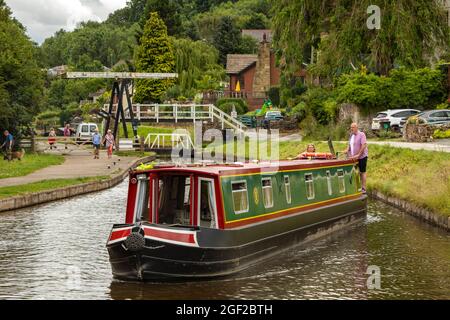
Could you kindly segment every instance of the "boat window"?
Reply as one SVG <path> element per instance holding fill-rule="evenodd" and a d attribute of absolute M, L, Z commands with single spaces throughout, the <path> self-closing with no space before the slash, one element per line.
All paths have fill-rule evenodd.
<path fill-rule="evenodd" d="M 329 170 L 326 171 L 327 184 L 328 190 L 328 194 L 331 196 L 333 192 L 332 189 L 332 185 L 331 174 Z"/>
<path fill-rule="evenodd" d="M 272 179 L 270 178 L 263 178 L 262 181 L 262 187 L 263 199 L 265 208 L 269 208 L 273 207 L 273 198 Z"/>
<path fill-rule="evenodd" d="M 248 201 L 247 181 L 240 181 L 238 182 L 232 182 L 232 188 L 233 208 L 235 213 L 238 214 L 248 212 L 249 208 Z"/>
<path fill-rule="evenodd" d="M 184 198 L 184 205 L 189 205 L 190 201 L 190 177 L 186 177 L 188 178 L 185 178 L 185 182 L 184 187 L 185 185 Z"/>
<path fill-rule="evenodd" d="M 138 183 L 137 188 L 137 196 L 135 204 L 135 212 L 136 222 L 143 221 L 149 221 L 149 178 L 145 175 L 138 175 L 137 178 Z"/>
<path fill-rule="evenodd" d="M 346 190 L 345 181 L 344 171 L 342 170 L 338 170 L 338 174 L 339 190 L 340 193 L 345 193 Z"/>
<path fill-rule="evenodd" d="M 292 199 L 291 198 L 291 194 L 290 177 L 288 176 L 284 176 L 284 182 L 285 188 L 286 200 L 288 204 L 291 204 Z"/>
<path fill-rule="evenodd" d="M 206 180 L 200 179 L 200 198 L 199 205 L 200 203 L 199 210 L 199 226 L 212 228 L 216 228 L 216 208 L 215 197 L 213 187 L 213 180 Z"/>
<path fill-rule="evenodd" d="M 159 192 L 158 223 L 163 224 L 173 224 L 190 225 L 190 213 L 191 195 L 190 176 L 174 176 L 169 175 L 159 177 Z"/>
<path fill-rule="evenodd" d="M 315 197 L 314 184 L 313 175 L 312 173 L 310 174 L 305 174 L 305 178 L 306 190 L 307 199 L 310 200 L 314 199 Z"/>

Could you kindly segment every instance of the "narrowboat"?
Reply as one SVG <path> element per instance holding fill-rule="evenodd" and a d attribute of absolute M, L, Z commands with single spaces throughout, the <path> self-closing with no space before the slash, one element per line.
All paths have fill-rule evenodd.
<path fill-rule="evenodd" d="M 130 171 L 129 186 L 125 220 L 123 224 L 113 225 L 107 244 L 114 279 L 140 281 L 211 278 L 234 274 L 292 247 L 342 228 L 363 218 L 366 214 L 367 196 L 362 192 L 355 160 L 326 160 L 301 160 L 272 163 L 260 163 L 208 165 L 204 163 L 196 165 L 155 165 L 152 169 Z"/>

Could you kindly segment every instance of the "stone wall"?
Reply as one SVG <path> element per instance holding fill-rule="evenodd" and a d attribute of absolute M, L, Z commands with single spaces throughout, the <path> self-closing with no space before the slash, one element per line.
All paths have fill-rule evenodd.
<path fill-rule="evenodd" d="M 374 116 L 370 114 L 368 115 L 363 115 L 360 110 L 360 109 L 357 105 L 348 103 L 340 104 L 338 118 L 340 122 L 345 120 L 350 119 L 354 122 L 358 123 L 360 129 L 367 133 L 371 133 L 371 123 Z"/>
<path fill-rule="evenodd" d="M 440 129 L 444 131 L 450 129 L 450 124 L 444 125 L 438 125 L 440 126 L 435 125 L 431 126 L 426 124 L 406 124 L 404 129 L 403 136 L 404 140 L 408 142 L 428 142 L 433 140 L 432 136 L 436 129 Z"/>
<path fill-rule="evenodd" d="M 282 120 L 278 121 L 271 121 L 270 124 L 270 129 L 277 129 L 281 131 L 288 131 L 297 130 L 299 129 L 299 125 L 298 121 L 296 117 L 286 117 Z"/>

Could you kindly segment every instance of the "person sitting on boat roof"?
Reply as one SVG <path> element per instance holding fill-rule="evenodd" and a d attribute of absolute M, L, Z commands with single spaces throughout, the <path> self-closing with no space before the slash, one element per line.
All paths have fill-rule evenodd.
<path fill-rule="evenodd" d="M 306 151 L 303 152 L 293 159 L 296 160 L 302 159 L 306 159 L 308 158 L 308 154 L 315 153 L 316 151 L 315 145 L 313 144 L 308 144 Z"/>

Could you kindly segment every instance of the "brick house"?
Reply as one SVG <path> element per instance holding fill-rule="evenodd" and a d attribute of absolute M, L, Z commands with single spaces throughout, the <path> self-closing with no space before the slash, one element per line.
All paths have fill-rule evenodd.
<path fill-rule="evenodd" d="M 227 61 L 226 72 L 230 79 L 229 90 L 225 92 L 225 96 L 242 98 L 246 100 L 251 110 L 254 110 L 261 107 L 264 101 L 267 97 L 267 93 L 270 88 L 274 86 L 279 86 L 281 70 L 276 66 L 274 53 L 271 47 L 272 34 L 271 30 L 242 30 L 242 35 L 247 35 L 252 37 L 259 41 L 259 49 L 258 54 L 228 54 Z M 235 90 L 239 81 L 240 91 Z"/>

